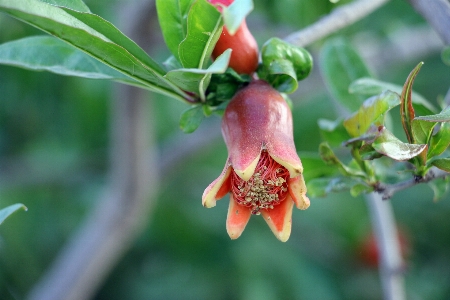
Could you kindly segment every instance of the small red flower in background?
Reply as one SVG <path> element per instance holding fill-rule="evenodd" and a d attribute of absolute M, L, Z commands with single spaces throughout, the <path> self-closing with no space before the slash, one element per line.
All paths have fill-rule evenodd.
<path fill-rule="evenodd" d="M 292 114 L 286 102 L 281 95 L 266 82 L 258 80 L 252 82 L 246 87 L 240 90 L 233 98 L 225 111 L 222 122 L 222 133 L 226 143 L 229 155 L 223 171 L 220 176 L 209 185 L 203 193 L 202 202 L 205 207 L 214 207 L 217 201 L 230 192 L 230 201 L 227 219 L 227 232 L 232 239 L 238 238 L 242 233 L 252 214 L 257 215 L 261 214 L 277 238 L 283 242 L 288 240 L 291 231 L 292 211 L 294 204 L 300 209 L 309 208 L 310 202 L 306 195 L 306 188 L 302 174 L 303 168 L 296 151 L 293 136 Z"/>

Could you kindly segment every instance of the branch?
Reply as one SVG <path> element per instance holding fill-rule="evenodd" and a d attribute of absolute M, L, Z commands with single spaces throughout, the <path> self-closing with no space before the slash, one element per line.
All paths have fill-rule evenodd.
<path fill-rule="evenodd" d="M 433 168 L 423 177 L 419 178 L 415 177 L 409 180 L 408 180 L 394 184 L 385 184 L 381 183 L 377 186 L 375 190 L 381 197 L 384 200 L 390 199 L 396 192 L 406 189 L 418 184 L 423 183 L 427 183 L 433 180 L 440 178 L 444 178 L 450 174 L 437 168 Z"/>
<path fill-rule="evenodd" d="M 380 269 L 379 269 L 382 288 L 383 290 L 384 300 L 402 300 L 406 299 L 403 274 L 404 264 L 402 259 L 396 226 L 392 208 L 390 201 L 383 201 L 378 193 L 372 193 L 365 196 L 371 218 L 374 232 L 380 254 Z"/>
<path fill-rule="evenodd" d="M 414 7 L 416 11 L 420 13 L 426 20 L 436 31 L 442 39 L 446 44 L 450 44 L 450 2 L 447 0 L 409 0 L 410 4 Z"/>
<path fill-rule="evenodd" d="M 352 24 L 366 16 L 389 1 L 390 0 L 360 0 L 339 7 L 331 13 L 317 22 L 302 30 L 293 33 L 286 37 L 284 40 L 296 46 L 303 47 L 323 38 L 334 32 Z"/>

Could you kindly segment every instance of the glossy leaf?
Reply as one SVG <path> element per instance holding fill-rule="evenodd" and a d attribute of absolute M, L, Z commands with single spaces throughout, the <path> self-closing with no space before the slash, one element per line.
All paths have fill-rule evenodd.
<path fill-rule="evenodd" d="M 366 77 L 358 79 L 351 83 L 349 87 L 349 92 L 352 94 L 356 94 L 368 96 L 378 95 L 387 90 L 394 92 L 400 95 L 402 92 L 403 87 L 399 85 L 394 84 L 381 81 L 373 78 Z M 412 101 L 418 113 L 426 115 L 433 114 L 436 112 L 436 108 L 427 100 L 423 96 L 416 92 L 412 91 Z"/>
<path fill-rule="evenodd" d="M 442 60 L 446 65 L 450 66 L 450 46 L 445 47 L 442 51 L 442 56 L 441 54 Z"/>
<path fill-rule="evenodd" d="M 437 123 L 435 122 L 431 122 L 420 120 L 416 118 L 412 120 L 411 127 L 414 142 L 418 144 L 427 144 L 430 140 L 433 130 Z"/>
<path fill-rule="evenodd" d="M 164 69 L 155 62 L 138 46 L 110 23 L 96 15 L 84 12 L 80 12 L 66 8 L 50 5 L 37 0 L 0 0 L 0 10 L 22 21 L 26 22 L 67 42 L 109 66 L 138 81 L 147 88 L 179 99 L 183 99 L 188 96 L 181 90 L 163 77 Z"/>
<path fill-rule="evenodd" d="M 450 174 L 450 158 L 439 158 L 441 159 L 436 159 L 431 162 L 432 165 L 446 172 L 449 172 Z"/>
<path fill-rule="evenodd" d="M 359 170 L 353 169 L 347 166 L 340 161 L 328 144 L 324 142 L 320 144 L 319 148 L 319 152 L 321 157 L 327 164 L 336 166 L 339 170 L 344 176 L 352 176 L 365 177 L 365 174 Z"/>
<path fill-rule="evenodd" d="M 357 111 L 366 98 L 362 96 L 349 93 L 348 89 L 351 83 L 360 78 L 365 77 L 371 77 L 371 73 L 360 56 L 358 54 L 349 44 L 342 39 L 334 39 L 328 41 L 323 47 L 319 56 L 319 65 L 327 87 L 333 97 L 341 104 L 352 112 Z"/>
<path fill-rule="evenodd" d="M 206 69 L 183 68 L 170 71 L 164 76 L 174 83 L 175 83 L 181 88 L 186 91 L 192 92 L 198 94 L 202 100 L 205 100 L 205 95 L 206 89 L 208 85 L 212 74 L 220 74 L 224 73 L 227 69 L 229 61 L 231 54 L 231 49 L 227 49 L 222 55 L 217 58 L 211 66 Z"/>
<path fill-rule="evenodd" d="M 403 87 L 402 93 L 400 99 L 400 112 L 402 124 L 407 137 L 409 143 L 415 143 L 414 138 L 412 130 L 412 121 L 415 117 L 415 113 L 414 109 L 412 105 L 412 99 L 411 97 L 414 80 L 424 62 L 421 62 L 412 70 L 407 79 Z"/>
<path fill-rule="evenodd" d="M 131 78 L 111 68 L 74 47 L 62 41 L 50 36 L 35 36 L 25 38 L 0 45 L 0 64 L 10 65 L 38 71 L 47 71 L 61 75 L 74 76 L 96 79 L 131 80 Z"/>
<path fill-rule="evenodd" d="M 265 43 L 261 49 L 262 65 L 258 72 L 259 77 L 267 81 L 275 88 L 281 92 L 286 93 L 292 93 L 298 88 L 298 81 L 307 77 L 312 69 L 313 63 L 312 58 L 308 51 L 302 48 L 290 44 L 277 38 L 272 38 Z"/>
<path fill-rule="evenodd" d="M 205 117 L 203 111 L 201 104 L 196 106 L 192 107 L 183 112 L 180 119 L 180 128 L 186 133 L 191 133 L 195 131 L 199 126 Z"/>
<path fill-rule="evenodd" d="M 447 123 L 442 123 L 440 128 L 438 132 L 433 136 L 431 138 L 429 146 L 428 154 L 428 158 L 431 158 L 437 156 L 441 154 L 449 147 L 450 143 L 450 123 L 445 122 Z"/>
<path fill-rule="evenodd" d="M 195 0 L 156 0 L 156 6 L 159 22 L 165 43 L 174 56 L 179 60 L 178 48 L 180 44 L 187 36 L 187 16 L 192 4 Z"/>
<path fill-rule="evenodd" d="M 222 19 L 219 13 L 215 7 L 205 0 L 195 0 L 188 13 L 187 26 L 187 34 L 185 39 L 180 44 L 178 50 L 179 58 L 184 68 L 197 68 L 201 69 L 205 68 L 210 58 L 213 49 L 222 31 Z"/>
<path fill-rule="evenodd" d="M 19 210 L 20 209 L 27 210 L 27 207 L 22 204 L 18 203 L 16 204 L 14 204 L 2 209 L 0 209 L 0 226 L 3 222 L 3 221 L 13 213 Z"/>
<path fill-rule="evenodd" d="M 229 33 L 232 35 L 236 32 L 241 24 L 245 19 L 248 14 L 253 10 L 253 0 L 235 0 L 232 4 L 228 6 L 224 6 L 222 12 L 224 23 Z"/>
<path fill-rule="evenodd" d="M 299 153 L 302 163 L 304 170 L 306 170 L 303 175 L 306 182 L 315 178 L 323 177 L 328 176 L 328 177 L 339 174 L 337 168 L 332 168 L 322 160 L 318 153 L 306 152 L 308 153 Z"/>
<path fill-rule="evenodd" d="M 427 145 L 421 144 L 412 144 L 404 143 L 397 138 L 389 131 L 384 127 L 379 130 L 379 135 L 372 144 L 373 148 L 378 152 L 395 160 L 401 161 L 405 161 L 415 157 L 422 153 L 427 147 Z"/>
<path fill-rule="evenodd" d="M 79 0 L 39 0 L 39 1 L 58 6 L 62 6 L 65 7 L 82 12 L 90 12 L 89 8 L 88 7 L 83 1 Z"/>
<path fill-rule="evenodd" d="M 360 108 L 348 118 L 344 120 L 343 124 L 347 131 L 351 136 L 355 137 L 359 136 L 363 134 L 368 130 L 371 125 L 379 126 L 384 125 L 384 118 L 386 113 L 391 109 L 396 106 L 400 104 L 399 96 L 395 93 L 390 91 L 386 91 L 381 94 L 377 96 L 374 96 L 366 100 Z"/>

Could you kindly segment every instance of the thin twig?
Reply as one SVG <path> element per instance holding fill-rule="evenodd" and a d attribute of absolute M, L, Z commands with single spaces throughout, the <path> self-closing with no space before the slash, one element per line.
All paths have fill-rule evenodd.
<path fill-rule="evenodd" d="M 350 25 L 368 15 L 389 1 L 390 0 L 360 0 L 339 7 L 330 14 L 306 28 L 297 32 L 295 32 L 287 36 L 284 40 L 296 46 L 303 47 L 323 38 L 341 29 Z"/>
<path fill-rule="evenodd" d="M 395 219 L 390 201 L 382 201 L 381 196 L 376 193 L 366 194 L 366 200 L 369 210 L 378 247 L 380 250 L 380 267 L 379 271 L 383 290 L 384 300 L 401 300 L 406 299 L 403 276 L 404 264 L 401 255 L 400 248 L 395 221 Z"/>
<path fill-rule="evenodd" d="M 393 184 L 380 184 L 376 187 L 376 191 L 382 198 L 384 200 L 390 199 L 394 194 L 400 191 L 411 187 L 421 183 L 427 183 L 433 180 L 440 178 L 444 178 L 450 175 L 449 173 L 436 168 L 432 168 L 424 177 L 415 177 L 405 181 Z"/>

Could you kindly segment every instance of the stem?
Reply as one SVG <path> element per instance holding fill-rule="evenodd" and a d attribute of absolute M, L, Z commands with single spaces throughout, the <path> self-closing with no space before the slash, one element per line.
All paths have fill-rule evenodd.
<path fill-rule="evenodd" d="M 436 168 L 431 168 L 428 172 L 424 177 L 418 178 L 412 178 L 408 180 L 394 184 L 382 184 L 382 183 L 377 186 L 376 191 L 382 198 L 384 200 L 390 199 L 396 192 L 406 189 L 418 184 L 422 183 L 426 183 L 439 178 L 444 178 L 450 174 L 446 172 Z"/>
<path fill-rule="evenodd" d="M 383 201 L 380 195 L 376 193 L 372 193 L 365 196 L 371 218 L 377 244 L 380 251 L 380 267 L 379 271 L 384 298 L 384 300 L 401 300 L 406 299 L 403 274 L 404 265 L 401 254 L 400 249 L 394 215 L 390 201 Z"/>
<path fill-rule="evenodd" d="M 334 32 L 352 24 L 368 15 L 389 1 L 390 0 L 360 0 L 341 6 L 325 17 L 315 23 L 304 29 L 293 33 L 286 37 L 284 40 L 296 46 L 303 47 L 323 38 Z"/>

